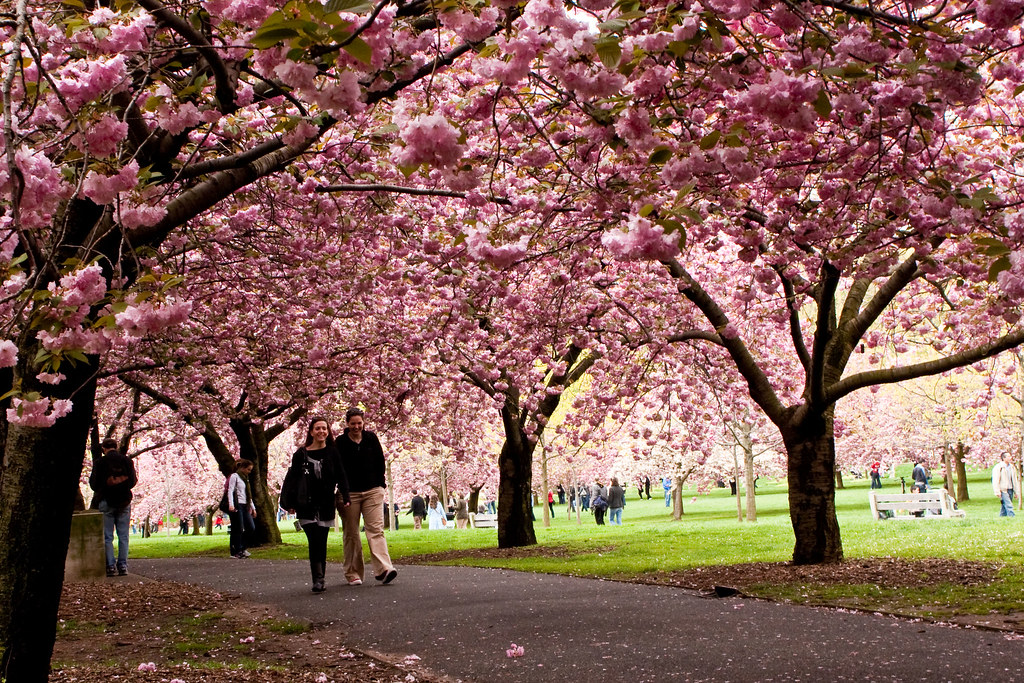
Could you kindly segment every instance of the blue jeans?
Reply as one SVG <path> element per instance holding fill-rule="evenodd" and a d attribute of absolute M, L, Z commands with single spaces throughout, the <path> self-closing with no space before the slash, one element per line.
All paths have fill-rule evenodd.
<path fill-rule="evenodd" d="M 622 525 L 622 517 L 623 507 L 615 507 L 609 509 L 609 524 Z"/>
<path fill-rule="evenodd" d="M 255 524 L 251 515 L 251 511 L 247 503 L 241 507 L 236 508 L 235 512 L 229 512 L 229 517 L 231 524 L 229 539 L 230 554 L 233 556 L 240 554 L 247 549 L 251 538 L 251 534 L 255 531 Z"/>
<path fill-rule="evenodd" d="M 670 489 L 666 489 L 664 493 L 665 493 L 665 506 L 670 508 L 671 504 L 671 491 Z"/>
<path fill-rule="evenodd" d="M 113 545 L 115 530 L 117 535 L 118 543 L 118 550 L 116 564 L 117 569 L 126 569 L 128 556 L 129 544 L 130 504 L 119 509 L 112 507 L 103 499 L 98 503 L 98 508 L 103 515 L 104 541 L 106 564 L 108 568 L 115 567 L 115 559 Z"/>
<path fill-rule="evenodd" d="M 1013 508 L 1014 491 L 1012 489 L 1001 491 L 1001 500 L 1000 517 L 1014 517 L 1015 515 Z"/>

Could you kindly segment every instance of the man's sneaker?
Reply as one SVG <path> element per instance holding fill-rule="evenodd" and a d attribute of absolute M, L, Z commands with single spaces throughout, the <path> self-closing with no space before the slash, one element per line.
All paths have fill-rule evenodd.
<path fill-rule="evenodd" d="M 357 586 L 362 584 L 362 580 L 360 579 L 353 579 L 348 581 L 348 585 L 353 586 Z"/>
<path fill-rule="evenodd" d="M 117 572 L 118 576 L 125 576 L 128 574 L 127 567 L 125 566 L 120 566 L 117 568 Z"/>
<path fill-rule="evenodd" d="M 111 577 L 116 576 L 117 573 L 115 565 L 111 565 L 106 567 L 106 575 L 107 577 Z"/>
<path fill-rule="evenodd" d="M 383 585 L 387 585 L 393 581 L 397 576 L 397 570 L 391 568 L 386 574 L 383 579 Z"/>
<path fill-rule="evenodd" d="M 249 551 L 248 550 L 244 550 L 239 554 L 244 558 L 249 558 L 251 555 Z"/>

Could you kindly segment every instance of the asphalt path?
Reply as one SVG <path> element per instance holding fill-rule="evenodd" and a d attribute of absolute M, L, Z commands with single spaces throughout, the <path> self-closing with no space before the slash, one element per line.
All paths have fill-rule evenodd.
<path fill-rule="evenodd" d="M 362 586 L 345 586 L 339 564 L 328 564 L 326 593 L 311 594 L 307 562 L 192 558 L 130 561 L 132 574 L 205 586 L 261 604 L 276 606 L 291 616 L 319 623 L 336 622 L 346 627 L 349 646 L 399 659 L 416 654 L 425 669 L 457 681 L 573 682 L 722 681 L 929 681 L 1024 680 L 1024 636 L 834 609 L 801 607 L 739 597 L 709 598 L 684 589 L 481 568 L 418 566 L 399 566 L 399 577 L 387 587 L 379 584 L 368 574 Z M 510 659 L 506 652 L 513 642 L 523 647 L 523 656 Z"/>

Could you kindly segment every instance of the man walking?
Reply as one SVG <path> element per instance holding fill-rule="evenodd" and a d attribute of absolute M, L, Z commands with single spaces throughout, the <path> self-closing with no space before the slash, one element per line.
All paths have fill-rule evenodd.
<path fill-rule="evenodd" d="M 1001 499 L 1000 517 L 1014 517 L 1013 502 L 1015 493 L 1019 488 L 1019 479 L 1016 469 L 1011 462 L 1010 453 L 1004 452 L 1000 456 L 1000 460 L 993 469 L 992 476 L 992 484 L 995 495 Z"/>
<path fill-rule="evenodd" d="M 421 527 L 423 519 L 427 516 L 426 503 L 423 497 L 419 495 L 416 489 L 412 489 L 413 497 L 410 504 L 410 509 L 407 513 L 413 515 L 414 529 L 419 530 Z"/>
<path fill-rule="evenodd" d="M 127 562 L 129 545 L 130 505 L 132 498 L 131 489 L 137 484 L 137 477 L 133 463 L 129 458 L 118 452 L 117 443 L 114 439 L 108 438 L 102 442 L 103 455 L 95 462 L 89 482 L 91 488 L 95 491 L 98 502 L 97 507 L 103 515 L 106 568 L 106 576 L 127 575 Z M 113 547 L 114 530 L 117 530 L 118 548 L 116 564 Z"/>

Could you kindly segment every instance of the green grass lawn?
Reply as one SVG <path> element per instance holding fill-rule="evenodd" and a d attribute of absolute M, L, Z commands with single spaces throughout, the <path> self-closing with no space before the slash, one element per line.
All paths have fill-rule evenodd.
<path fill-rule="evenodd" d="M 628 580 L 701 566 L 755 562 L 789 561 L 795 541 L 789 519 L 785 482 L 760 481 L 757 493 L 757 522 L 737 522 L 736 500 L 725 488 L 699 494 L 694 490 L 684 492 L 684 519 L 675 522 L 660 490 L 652 490 L 652 500 L 637 500 L 636 488 L 628 491 L 622 526 L 596 526 L 591 514 L 584 513 L 580 524 L 559 504 L 549 527 L 543 526 L 541 506 L 535 507 L 538 545 L 553 552 L 513 558 L 466 557 L 443 560 L 444 564 L 461 564 Z M 837 604 L 855 602 L 862 607 L 872 594 L 890 603 L 897 599 L 899 609 L 938 614 L 922 607 L 927 604 L 956 602 L 960 611 L 978 613 L 1024 609 L 1017 597 L 1024 585 L 1024 566 L 1020 550 L 1024 537 L 1024 513 L 1014 519 L 998 518 L 999 501 L 992 495 L 988 471 L 971 472 L 968 486 L 972 499 L 961 504 L 967 515 L 963 520 L 872 521 L 868 504 L 869 480 L 846 478 L 846 488 L 837 491 L 836 504 L 846 558 L 895 557 L 907 559 L 948 558 L 1005 563 L 995 584 L 974 589 L 952 586 L 926 591 L 885 591 L 884 587 L 851 586 L 808 591 L 766 586 L 761 592 L 764 596 Z M 389 550 L 396 564 L 415 556 L 460 550 L 496 547 L 496 529 L 416 531 L 411 528 L 411 518 L 402 514 L 398 531 L 388 533 Z M 222 531 L 212 536 L 160 536 L 132 539 L 132 557 L 156 557 L 227 554 L 227 534 Z M 281 523 L 283 545 L 252 550 L 255 559 L 305 559 L 305 537 L 288 522 Z M 329 560 L 340 561 L 342 553 L 340 534 L 329 541 Z M 883 480 L 886 491 L 898 490 L 899 478 Z M 909 476 L 909 465 L 897 469 L 898 475 Z"/>

